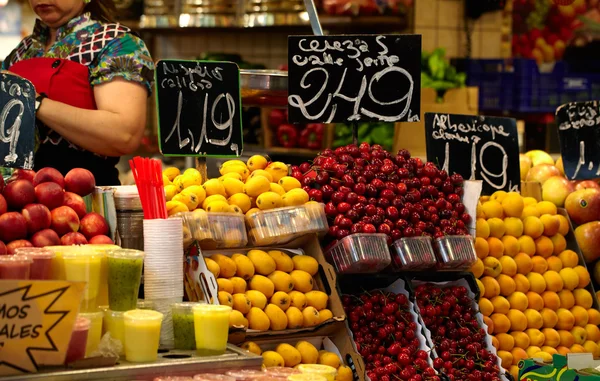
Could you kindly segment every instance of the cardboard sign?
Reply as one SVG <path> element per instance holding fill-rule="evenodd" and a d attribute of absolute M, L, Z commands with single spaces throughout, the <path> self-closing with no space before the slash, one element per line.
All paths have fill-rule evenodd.
<path fill-rule="evenodd" d="M 243 150 L 239 69 L 237 65 L 229 62 L 200 61 L 161 60 L 157 64 L 155 74 L 159 137 L 159 147 L 164 156 L 239 157 Z"/>
<path fill-rule="evenodd" d="M 289 87 L 288 104 L 289 120 L 293 123 L 304 123 L 319 122 L 334 123 L 366 121 L 394 122 L 401 121 L 419 121 L 420 109 L 421 35 L 345 35 L 343 36 L 289 36 L 288 41 L 288 49 Z"/>
<path fill-rule="evenodd" d="M 600 177 L 600 106 L 598 101 L 590 101 L 588 102 L 575 102 L 566 104 L 559 107 L 556 112 L 556 119 L 558 126 L 561 153 L 566 176 L 571 180 L 577 180 L 594 179 Z"/>
<path fill-rule="evenodd" d="M 36 372 L 41 365 L 59 365 L 63 364 L 85 285 L 81 282 L 49 281 L 0 280 L 0 377 L 4 376 Z"/>
<path fill-rule="evenodd" d="M 5 73 L 0 73 L 0 167 L 5 167 L 29 169 L 33 169 L 33 162 L 35 142 L 35 100 L 36 92 L 33 84 L 29 81 L 17 76 Z"/>
<path fill-rule="evenodd" d="M 458 173 L 468 180 L 483 180 L 482 194 L 489 195 L 498 190 L 511 191 L 518 191 L 520 187 L 520 175 L 518 137 L 515 119 L 506 118 L 461 115 L 451 114 L 425 113 L 425 121 L 427 152 L 427 160 L 436 163 L 450 174 Z"/>

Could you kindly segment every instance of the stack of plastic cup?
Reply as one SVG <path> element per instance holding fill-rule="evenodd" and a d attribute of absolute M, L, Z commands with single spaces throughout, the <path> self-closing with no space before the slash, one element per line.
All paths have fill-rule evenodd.
<path fill-rule="evenodd" d="M 33 260 L 27 256 L 2 255 L 0 258 L 0 279 L 26 280 L 30 279 L 30 267 L 33 262 Z"/>
<path fill-rule="evenodd" d="M 19 248 L 15 250 L 15 255 L 21 256 L 25 256 L 31 259 L 32 261 L 30 268 L 30 274 L 29 279 L 38 280 L 46 280 L 51 279 L 52 263 L 55 253 L 50 250 L 43 248 L 38 248 L 26 247 L 24 248 Z"/>
<path fill-rule="evenodd" d="M 144 220 L 144 296 L 145 300 L 154 302 L 154 310 L 162 313 L 164 316 L 161 328 L 161 335 L 160 342 L 162 347 L 173 348 L 174 343 L 171 304 L 181 302 L 184 294 L 184 273 L 183 262 L 184 258 L 183 247 L 183 232 L 181 219 L 177 218 L 166 219 Z"/>

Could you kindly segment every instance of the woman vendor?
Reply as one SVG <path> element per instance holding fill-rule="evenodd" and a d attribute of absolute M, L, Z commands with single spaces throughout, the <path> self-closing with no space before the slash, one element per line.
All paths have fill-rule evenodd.
<path fill-rule="evenodd" d="M 36 88 L 36 115 L 39 139 L 39 147 L 35 154 L 34 165 L 36 170 L 45 167 L 54 167 L 65 175 L 71 168 L 80 167 L 90 170 L 95 176 L 97 185 L 119 185 L 117 165 L 120 156 L 132 153 L 137 149 L 143 136 L 146 122 L 147 98 L 151 92 L 154 64 L 143 41 L 125 26 L 112 21 L 112 12 L 115 8 L 112 0 L 29 0 L 30 5 L 39 18 L 31 35 L 25 38 L 2 63 L 2 69 L 30 80 Z"/>

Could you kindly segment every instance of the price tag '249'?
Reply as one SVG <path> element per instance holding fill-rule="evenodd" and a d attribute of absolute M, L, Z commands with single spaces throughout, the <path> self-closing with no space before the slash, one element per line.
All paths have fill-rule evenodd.
<path fill-rule="evenodd" d="M 566 104 L 559 107 L 556 112 L 556 119 L 559 131 L 560 146 L 563 163 L 566 176 L 572 180 L 581 180 L 592 179 L 600 177 L 600 106 L 598 101 L 591 101 L 587 102 L 575 102 Z"/>
<path fill-rule="evenodd" d="M 289 118 L 292 123 L 374 121 L 392 122 L 401 121 L 419 121 L 420 109 L 421 35 L 344 35 L 342 36 L 289 36 L 288 41 L 288 52 L 289 84 L 288 107 Z"/>
<path fill-rule="evenodd" d="M 162 60 L 157 62 L 156 73 L 156 97 L 157 101 L 160 151 L 166 156 L 199 156 L 232 157 L 240 156 L 243 148 L 242 133 L 239 69 L 236 64 L 230 62 Z"/>
<path fill-rule="evenodd" d="M 438 164 L 449 173 L 459 173 L 466 179 L 483 181 L 483 195 L 490 195 L 498 190 L 511 191 L 518 191 L 520 187 L 520 174 L 518 137 L 515 119 L 507 118 L 447 114 L 425 113 L 425 121 L 427 156 L 427 160 Z"/>

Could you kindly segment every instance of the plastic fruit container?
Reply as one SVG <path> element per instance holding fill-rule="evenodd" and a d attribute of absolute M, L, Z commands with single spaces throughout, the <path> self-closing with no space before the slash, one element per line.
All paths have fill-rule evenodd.
<path fill-rule="evenodd" d="M 328 226 L 323 204 L 317 203 L 308 203 L 304 205 L 279 208 L 257 212 L 246 217 L 246 221 L 249 237 L 252 244 L 258 246 L 266 246 L 287 243 L 303 235 L 311 233 L 323 233 L 328 230 Z"/>
<path fill-rule="evenodd" d="M 334 381 L 337 373 L 336 369 L 332 367 L 327 365 L 311 364 L 302 364 L 298 366 L 298 368 L 302 374 L 317 375 L 325 377 L 329 381 Z M 295 378 L 297 376 L 290 376 Z"/>
<path fill-rule="evenodd" d="M 343 238 L 334 245 L 326 252 L 325 256 L 335 267 L 337 272 L 343 274 L 366 273 L 374 273 L 382 270 L 391 264 L 391 258 L 385 234 L 378 234 L 356 233 Z"/>
<path fill-rule="evenodd" d="M 237 370 L 233 371 L 230 371 L 226 372 L 226 375 L 234 378 L 239 381 L 252 381 L 261 378 L 265 376 L 265 373 L 261 371 L 257 370 Z"/>
<path fill-rule="evenodd" d="M 235 381 L 237 380 L 233 377 L 221 374 L 204 373 L 202 374 L 198 374 L 194 376 L 193 381 Z"/>
<path fill-rule="evenodd" d="M 248 239 L 245 226 L 244 215 L 233 213 L 208 213 L 201 209 L 192 212 L 180 213 L 173 216 L 181 218 L 183 223 L 184 246 L 187 247 L 195 241 L 197 241 L 202 249 L 238 248 L 246 246 Z"/>
<path fill-rule="evenodd" d="M 438 263 L 438 268 L 443 269 L 461 270 L 468 269 L 477 261 L 477 258 L 472 237 L 467 235 L 463 236 L 456 235 L 454 236 L 448 236 L 441 238 L 434 239 L 434 247 Z"/>
<path fill-rule="evenodd" d="M 437 262 L 432 245 L 432 241 L 430 237 L 423 236 L 421 237 L 407 237 L 396 240 L 392 245 L 393 246 L 392 261 L 394 267 L 398 270 L 422 270 L 432 268 L 436 266 Z"/>

